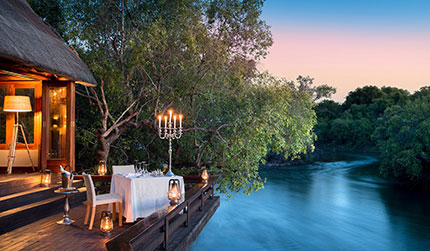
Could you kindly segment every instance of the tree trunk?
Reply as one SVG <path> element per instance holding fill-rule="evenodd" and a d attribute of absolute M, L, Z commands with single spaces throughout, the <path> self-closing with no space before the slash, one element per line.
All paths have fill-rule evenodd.
<path fill-rule="evenodd" d="M 107 163 L 107 159 L 110 151 L 110 142 L 107 141 L 106 138 L 102 137 L 102 134 L 104 133 L 99 133 L 97 136 L 98 142 L 97 159 L 99 163 L 102 159 L 105 163 Z"/>

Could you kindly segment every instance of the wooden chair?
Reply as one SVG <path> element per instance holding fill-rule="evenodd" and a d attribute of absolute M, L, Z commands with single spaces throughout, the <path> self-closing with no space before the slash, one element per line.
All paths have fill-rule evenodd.
<path fill-rule="evenodd" d="M 135 173 L 135 170 L 134 165 L 113 165 L 112 168 L 113 174 L 120 174 Z"/>
<path fill-rule="evenodd" d="M 113 210 L 113 221 L 115 221 L 116 215 L 116 204 L 118 204 L 119 216 L 119 226 L 122 226 L 122 218 L 123 212 L 122 199 L 120 195 L 109 193 L 111 194 L 105 194 L 96 196 L 95 191 L 94 184 L 92 179 L 90 175 L 83 173 L 83 178 L 85 183 L 87 195 L 87 201 L 88 201 L 85 218 L 84 223 L 85 225 L 88 224 L 88 220 L 91 208 L 92 209 L 91 218 L 89 226 L 89 230 L 92 230 L 93 225 L 95 217 L 96 210 L 96 206 L 106 204 L 112 204 Z"/>

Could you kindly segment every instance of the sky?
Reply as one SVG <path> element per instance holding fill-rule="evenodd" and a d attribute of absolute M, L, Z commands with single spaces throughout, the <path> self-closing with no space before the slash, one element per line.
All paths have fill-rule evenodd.
<path fill-rule="evenodd" d="M 289 80 L 295 80 L 299 75 L 313 77 L 316 84 L 327 84 L 337 88 L 337 93 L 331 98 L 339 102 L 343 102 L 348 93 L 358 87 L 369 85 L 398 87 L 414 92 L 423 86 L 430 85 L 430 0 L 266 0 L 263 9 L 262 19 L 271 27 L 274 44 L 269 50 L 269 54 L 258 66 L 260 70 L 266 70 L 278 77 L 284 77 Z"/>

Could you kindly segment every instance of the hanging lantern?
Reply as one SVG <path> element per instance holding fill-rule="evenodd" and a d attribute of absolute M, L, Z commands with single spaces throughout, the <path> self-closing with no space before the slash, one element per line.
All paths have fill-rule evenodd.
<path fill-rule="evenodd" d="M 178 179 L 170 179 L 169 182 L 168 199 L 170 200 L 170 204 L 172 205 L 176 205 L 178 204 L 180 199 L 181 199 L 181 194 L 180 183 Z"/>
<path fill-rule="evenodd" d="M 201 176 L 203 182 L 206 183 L 208 182 L 209 176 L 207 169 L 204 169 Z"/>
<path fill-rule="evenodd" d="M 101 175 L 105 175 L 107 172 L 107 168 L 105 163 L 102 159 L 99 163 L 98 170 L 98 174 Z"/>
<path fill-rule="evenodd" d="M 100 227 L 101 232 L 106 236 L 111 235 L 112 230 L 113 232 L 113 227 L 112 212 L 108 211 L 103 211 L 102 213 Z"/>
<path fill-rule="evenodd" d="M 41 182 L 40 186 L 45 187 L 49 187 L 49 186 L 51 183 L 51 171 L 49 170 L 45 170 L 41 175 Z"/>

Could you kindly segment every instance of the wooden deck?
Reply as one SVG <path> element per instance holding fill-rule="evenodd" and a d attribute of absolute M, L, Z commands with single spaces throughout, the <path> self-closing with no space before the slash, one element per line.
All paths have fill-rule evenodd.
<path fill-rule="evenodd" d="M 118 227 L 118 221 L 115 222 L 113 236 L 106 237 L 102 235 L 99 230 L 100 217 L 102 211 L 107 209 L 107 206 L 97 206 L 97 212 L 93 230 L 88 230 L 88 226 L 83 224 L 86 207 L 84 204 L 71 209 L 70 214 L 72 219 L 77 220 L 72 226 L 57 225 L 55 222 L 62 219 L 62 213 L 53 215 L 7 233 L 0 235 L 0 250 L 59 250 L 63 251 L 74 250 L 106 250 L 105 243 L 121 232 L 133 225 L 131 224 L 125 224 L 121 227 Z"/>
<path fill-rule="evenodd" d="M 212 177 L 208 183 L 196 183 L 200 180 L 191 180 L 188 185 L 193 187 L 187 189 L 184 202 L 176 206 L 168 206 L 161 208 L 150 216 L 133 223 L 125 224 L 121 228 L 115 221 L 114 230 L 111 236 L 103 236 L 99 229 L 101 212 L 107 209 L 107 205 L 98 206 L 93 230 L 88 230 L 88 225 L 83 224 L 86 206 L 80 202 L 70 209 L 70 218 L 76 221 L 72 226 L 57 225 L 56 222 L 62 219 L 63 214 L 59 212 L 49 216 L 39 219 L 31 213 L 24 213 L 16 216 L 13 221 L 0 225 L 0 230 L 18 221 L 24 221 L 32 217 L 36 217 L 34 222 L 27 221 L 28 224 L 10 231 L 0 231 L 0 246 L 0 250 L 59 250 L 63 251 L 72 250 L 117 250 L 187 250 L 215 212 L 219 206 L 219 197 L 214 195 L 214 182 L 216 178 Z M 11 203 L 8 198 L 17 194 L 0 197 Z M 24 195 L 18 197 L 24 201 L 28 201 Z M 62 198 L 60 203 L 65 203 Z M 8 206 L 4 203 L 3 207 Z"/>

